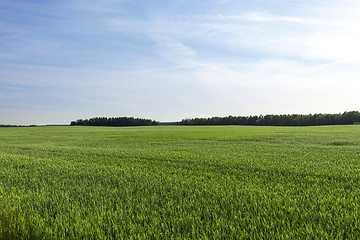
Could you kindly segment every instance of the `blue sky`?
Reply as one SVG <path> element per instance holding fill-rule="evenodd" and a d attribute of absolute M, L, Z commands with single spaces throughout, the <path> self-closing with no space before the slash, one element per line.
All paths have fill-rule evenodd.
<path fill-rule="evenodd" d="M 353 0 L 255 0 L 250 1 L 234 0 L 175 0 L 171 1 L 149 0 L 58 0 L 49 1 L 41 0 L 0 0 L 0 124 L 54 124 L 67 123 L 80 118 L 129 116 L 147 118 L 162 121 L 176 121 L 184 118 L 217 116 L 298 113 L 335 113 L 359 109 L 360 65 L 360 15 L 360 2 Z"/>

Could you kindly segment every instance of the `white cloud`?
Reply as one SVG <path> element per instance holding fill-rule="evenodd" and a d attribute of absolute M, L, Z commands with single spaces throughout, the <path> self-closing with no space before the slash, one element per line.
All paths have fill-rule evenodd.
<path fill-rule="evenodd" d="M 302 18 L 298 17 L 286 16 L 282 16 L 271 14 L 267 12 L 251 12 L 249 13 L 242 14 L 236 15 L 221 15 L 223 14 L 205 16 L 203 16 L 209 19 L 221 21 L 241 21 L 266 22 L 284 22 L 300 24 L 315 25 L 323 25 L 327 23 L 326 21 L 320 18 L 312 18 L 304 17 Z"/>
<path fill-rule="evenodd" d="M 360 31 L 359 27 L 360 22 L 360 18 L 358 19 L 354 19 L 346 22 L 344 26 L 334 27 L 329 27 L 319 30 L 315 35 L 309 36 L 305 39 L 304 44 L 306 48 L 304 52 L 304 57 L 309 58 L 317 58 L 333 60 L 339 60 L 353 62 L 359 62 L 360 48 L 359 44 L 360 40 Z"/>
<path fill-rule="evenodd" d="M 322 64 L 310 67 L 294 61 L 272 61 L 261 61 L 239 67 L 238 71 L 229 68 L 223 65 L 210 64 L 205 70 L 196 72 L 196 75 L 204 88 L 206 88 L 224 101 L 236 105 L 247 114 L 286 113 L 294 113 L 339 112 L 357 109 L 358 96 L 357 91 L 360 87 L 360 83 L 358 80 L 359 72 L 350 67 L 345 62 L 335 62 L 328 64 Z"/>
<path fill-rule="evenodd" d="M 100 0 L 102 1 L 94 0 L 76 0 L 72 1 L 72 6 L 80 10 L 84 10 L 99 13 L 114 13 L 125 12 L 124 8 L 120 8 L 120 4 L 127 1 L 128 0 Z"/>
<path fill-rule="evenodd" d="M 319 59 L 331 61 L 338 60 L 349 60 L 353 61 L 357 60 L 360 52 L 360 48 L 357 43 L 360 42 L 360 28 L 359 30 L 360 18 L 357 13 L 360 9 L 359 4 L 354 1 L 346 1 L 345 3 L 339 2 L 336 4 L 321 5 L 313 9 L 310 15 L 302 16 L 278 15 L 267 12 L 253 12 L 241 13 L 237 15 L 216 14 L 204 15 L 189 15 L 183 16 L 179 15 L 173 16 L 168 20 L 168 16 L 158 16 L 152 21 L 132 24 L 123 20 L 117 25 L 124 29 L 126 25 L 131 29 L 134 25 L 140 28 L 134 31 L 146 33 L 151 36 L 155 34 L 159 37 L 171 38 L 175 41 L 180 42 L 184 40 L 192 41 L 205 42 L 212 44 L 221 45 L 237 49 L 247 48 L 255 51 L 276 54 L 282 54 L 295 57 L 311 59 Z"/>
<path fill-rule="evenodd" d="M 152 34 L 151 37 L 156 43 L 157 45 L 157 54 L 166 59 L 170 62 L 178 64 L 194 64 L 194 60 L 196 57 L 196 51 L 190 47 L 184 44 L 169 37 L 156 35 Z"/>

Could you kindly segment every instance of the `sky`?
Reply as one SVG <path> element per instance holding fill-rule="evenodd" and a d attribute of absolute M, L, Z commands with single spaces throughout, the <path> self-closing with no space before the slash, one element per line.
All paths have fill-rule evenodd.
<path fill-rule="evenodd" d="M 360 2 L 356 0 L 174 0 L 16 0 L 0 0 L 0 124 L 68 124 L 73 120 L 97 117 L 136 117 L 162 121 L 179 121 L 185 118 L 223 116 L 240 116 L 276 114 L 340 113 L 346 111 L 359 110 L 360 94 Z"/>

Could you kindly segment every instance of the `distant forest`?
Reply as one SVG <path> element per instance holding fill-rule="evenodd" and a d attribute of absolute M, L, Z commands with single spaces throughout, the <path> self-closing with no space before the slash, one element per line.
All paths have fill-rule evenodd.
<path fill-rule="evenodd" d="M 184 119 L 180 122 L 164 122 L 162 123 L 148 119 L 128 117 L 117 117 L 113 118 L 101 117 L 92 118 L 83 120 L 83 119 L 72 121 L 70 125 L 75 126 L 77 125 L 82 126 L 144 126 L 167 125 L 242 125 L 265 126 L 306 126 L 329 125 L 339 125 L 360 124 L 360 112 L 356 111 L 347 112 L 336 114 L 310 114 L 306 115 L 298 114 L 269 115 L 249 116 L 236 116 L 220 117 L 202 118 Z"/>
<path fill-rule="evenodd" d="M 219 117 L 203 118 L 185 119 L 180 122 L 180 125 L 245 125 L 268 126 L 305 126 L 328 125 L 341 125 L 356 124 L 360 124 L 360 113 L 357 111 L 352 111 L 336 114 L 311 114 L 307 115 L 295 114 L 273 115 L 247 116 L 237 116 Z"/>
<path fill-rule="evenodd" d="M 80 119 L 76 121 L 72 121 L 70 125 L 75 126 L 75 125 L 86 126 L 148 126 L 159 125 L 159 122 L 147 119 L 136 118 L 130 117 L 118 117 L 114 118 L 100 117 L 95 117 L 97 118 L 85 119 L 86 120 Z"/>

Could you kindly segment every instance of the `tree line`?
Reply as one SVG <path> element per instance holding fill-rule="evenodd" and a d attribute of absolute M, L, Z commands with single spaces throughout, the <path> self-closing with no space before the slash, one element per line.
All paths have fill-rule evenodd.
<path fill-rule="evenodd" d="M 128 117 L 115 117 L 111 118 L 103 117 L 94 117 L 96 118 L 84 119 L 86 120 L 81 119 L 74 121 L 72 121 L 70 125 L 75 126 L 75 125 L 86 126 L 148 126 L 159 125 L 159 122 L 147 119 Z"/>
<path fill-rule="evenodd" d="M 269 126 L 305 126 L 328 125 L 337 125 L 360 124 L 360 113 L 357 111 L 351 111 L 337 114 L 310 114 L 306 115 L 298 114 L 268 115 L 252 116 L 235 116 L 221 117 L 201 118 L 185 119 L 180 122 L 180 125 L 246 125 Z"/>

